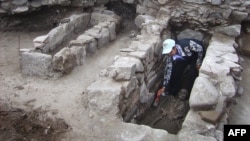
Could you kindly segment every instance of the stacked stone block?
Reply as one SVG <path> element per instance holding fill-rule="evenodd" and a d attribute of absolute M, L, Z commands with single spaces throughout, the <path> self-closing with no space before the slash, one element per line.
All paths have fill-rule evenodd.
<path fill-rule="evenodd" d="M 115 15 L 113 12 L 108 12 L 108 10 L 96 10 L 92 14 L 88 14 L 84 13 L 79 15 L 73 15 L 68 18 L 68 22 L 60 24 L 59 26 L 51 30 L 48 34 L 37 37 L 33 40 L 34 45 L 34 49 L 29 50 L 25 49 L 22 49 L 22 73 L 32 76 L 45 77 L 61 76 L 64 74 L 69 74 L 73 70 L 76 65 L 83 65 L 85 61 L 86 56 L 91 56 L 99 49 L 106 46 L 111 41 L 115 40 L 116 36 L 116 29 L 118 26 L 120 21 L 120 17 Z M 46 61 L 49 59 L 39 59 L 39 63 L 32 65 L 33 60 L 27 59 L 29 53 L 31 55 L 34 57 L 44 56 L 48 56 L 52 58 L 50 63 Z M 62 47 L 63 43 L 71 39 L 67 47 Z M 76 39 L 72 39 L 76 34 L 80 34 Z M 86 30 L 87 26 L 94 26 Z M 95 15 L 94 18 L 90 16 Z M 102 17 L 103 21 L 100 20 Z M 44 60 L 45 62 L 40 62 Z M 79 33 L 83 32 L 83 34 Z"/>

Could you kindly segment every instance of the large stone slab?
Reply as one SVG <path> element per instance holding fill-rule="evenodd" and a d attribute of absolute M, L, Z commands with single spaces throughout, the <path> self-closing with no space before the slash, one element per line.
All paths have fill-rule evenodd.
<path fill-rule="evenodd" d="M 59 71 L 64 74 L 67 74 L 71 72 L 75 66 L 76 64 L 76 55 L 72 52 L 70 48 L 65 47 L 65 48 L 62 49 L 54 55 L 52 62 L 53 66 L 53 68 L 55 71 Z"/>
<path fill-rule="evenodd" d="M 219 94 L 217 90 L 207 78 L 203 77 L 197 77 L 194 83 L 194 85 L 192 89 L 190 97 L 189 102 L 191 109 L 198 110 L 207 109 L 205 110 L 210 109 L 214 108 L 214 107 L 217 103 L 218 97 L 219 99 Z"/>
<path fill-rule="evenodd" d="M 185 119 L 182 125 L 182 130 L 188 129 L 188 130 L 193 132 L 194 133 L 199 133 L 201 131 L 205 132 L 216 128 L 216 126 L 203 120 L 202 119 L 200 115 L 199 116 L 199 111 L 193 111 L 191 108 L 187 114 Z"/>
<path fill-rule="evenodd" d="M 108 67 L 108 71 L 112 73 L 113 76 L 112 77 L 116 80 L 128 80 L 133 76 L 135 76 L 135 73 L 138 72 L 143 72 L 144 70 L 143 64 L 142 64 L 140 60 L 135 58 L 129 57 L 123 57 L 119 56 L 117 57 L 116 57 L 113 63 L 113 64 Z"/>
<path fill-rule="evenodd" d="M 50 55 L 45 54 L 41 53 L 25 51 L 21 51 L 21 67 L 22 73 L 31 76 L 46 77 L 51 76 L 52 68 L 52 56 Z"/>
<path fill-rule="evenodd" d="M 186 130 L 187 131 L 182 130 L 182 131 L 178 133 L 178 140 L 181 141 L 217 141 L 216 138 L 203 135 L 199 134 L 196 134 L 190 131 Z"/>
<path fill-rule="evenodd" d="M 99 79 L 91 84 L 87 89 L 88 99 L 90 111 L 90 116 L 101 117 L 105 115 L 106 116 L 111 115 L 111 117 L 115 119 L 120 117 L 118 113 L 119 113 L 119 107 L 118 107 L 120 100 L 119 102 L 119 98 L 122 92 L 122 84 L 114 80 L 109 78 L 104 77 L 101 79 Z"/>
<path fill-rule="evenodd" d="M 108 10 L 101 10 L 97 9 L 99 10 L 94 9 L 95 11 L 91 13 L 90 25 L 92 25 L 93 26 L 98 24 L 99 23 L 108 21 L 111 22 L 115 22 L 118 26 L 119 22 L 120 24 L 121 18 L 113 12 Z"/>

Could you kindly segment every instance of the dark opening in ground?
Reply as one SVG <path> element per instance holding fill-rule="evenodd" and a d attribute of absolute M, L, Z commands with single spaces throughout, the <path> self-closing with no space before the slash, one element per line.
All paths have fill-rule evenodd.
<path fill-rule="evenodd" d="M 153 128 L 159 129 L 163 129 L 173 134 L 177 134 L 180 129 L 181 131 L 182 124 L 186 116 L 186 115 L 190 108 L 189 105 L 189 101 L 190 93 L 185 90 L 186 89 L 189 82 L 187 81 L 188 77 L 187 75 L 189 70 L 188 66 L 184 72 L 183 76 L 182 77 L 182 85 L 181 89 L 178 94 L 174 95 L 160 96 L 160 98 L 159 103 L 157 107 L 152 106 L 145 112 L 144 116 L 141 116 L 136 119 L 137 124 L 142 124 L 150 126 Z M 192 29 L 191 26 L 184 23 L 172 23 L 170 24 L 171 28 L 169 30 L 171 31 L 172 39 L 177 39 L 177 35 L 181 32 L 188 28 L 188 29 Z M 205 51 L 206 49 L 209 41 L 211 37 L 212 36 L 206 33 L 203 33 L 204 37 L 202 41 L 204 46 Z M 162 87 L 163 75 L 161 81 L 160 79 L 160 83 L 155 85 L 154 92 L 157 93 L 157 90 Z"/>
<path fill-rule="evenodd" d="M 64 18 L 68 17 L 73 14 L 78 14 L 83 12 L 83 8 L 79 7 L 74 7 L 54 6 L 43 6 L 37 10 L 29 13 L 24 13 L 20 14 L 10 15 L 1 16 L 0 19 L 0 31 L 22 31 L 33 32 L 44 31 L 48 31 L 57 26 Z"/>
<path fill-rule="evenodd" d="M 109 2 L 109 3 L 104 6 L 106 6 L 108 10 L 112 11 L 116 14 L 121 17 L 121 29 L 122 31 L 133 30 L 137 28 L 134 22 L 134 20 L 136 16 L 136 5 L 129 4 L 121 2 L 117 1 L 119 2 Z"/>
<path fill-rule="evenodd" d="M 143 117 L 142 116 L 137 119 L 137 123 L 147 125 L 153 128 L 159 129 L 163 129 L 173 134 L 177 134 L 181 127 L 186 115 L 189 110 L 189 94 L 184 91 L 180 90 L 180 92 L 176 95 L 171 95 L 163 96 L 161 95 L 160 97 L 158 106 L 154 106 L 152 105 L 145 113 Z M 185 79 L 185 75 L 183 78 Z"/>

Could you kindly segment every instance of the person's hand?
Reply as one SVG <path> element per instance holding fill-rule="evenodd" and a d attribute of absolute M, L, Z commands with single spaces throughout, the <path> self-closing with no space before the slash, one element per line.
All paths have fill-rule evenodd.
<path fill-rule="evenodd" d="M 162 87 L 161 90 L 160 88 L 158 92 L 161 94 L 165 92 L 165 87 Z"/>
<path fill-rule="evenodd" d="M 196 65 L 197 72 L 198 70 L 199 72 L 199 70 L 201 66 L 202 65 Z"/>
<path fill-rule="evenodd" d="M 162 88 L 157 91 L 157 94 L 153 104 L 156 108 L 157 107 L 159 102 L 159 99 L 162 94 L 163 92 L 164 94 L 165 88 L 165 87 Z"/>
<path fill-rule="evenodd" d="M 159 98 L 165 91 L 165 87 L 163 87 L 157 91 L 157 95 L 156 99 L 160 99 Z"/>

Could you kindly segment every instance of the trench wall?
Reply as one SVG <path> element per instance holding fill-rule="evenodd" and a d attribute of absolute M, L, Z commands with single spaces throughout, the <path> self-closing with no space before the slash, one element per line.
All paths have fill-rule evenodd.
<path fill-rule="evenodd" d="M 177 17 L 185 16 L 172 9 L 173 11 L 167 10 L 171 7 L 163 6 L 158 9 L 157 16 L 143 15 L 138 15 L 135 21 L 136 25 L 140 28 L 141 34 L 137 35 L 135 39 L 128 47 L 121 50 L 120 54 L 115 57 L 113 64 L 101 72 L 96 81 L 91 84 L 87 90 L 90 112 L 92 118 L 97 118 L 101 116 L 107 116 L 114 119 L 129 121 L 142 109 L 146 109 L 150 107 L 154 98 L 154 91 L 151 87 L 159 82 L 163 70 L 162 62 L 164 58 L 161 54 L 162 41 L 167 38 L 171 38 L 170 23 L 178 20 L 180 22 L 186 18 L 181 19 Z M 204 30 L 211 34 L 211 40 L 209 40 L 207 49 L 206 56 L 200 69 L 199 75 L 195 81 L 189 100 L 190 109 L 182 125 L 182 128 L 176 136 L 175 140 L 186 140 L 184 141 L 205 140 L 212 141 L 223 140 L 223 125 L 227 123 L 228 112 L 227 105 L 234 97 L 239 92 L 240 88 L 238 84 L 242 70 L 240 63 L 240 58 L 237 54 L 236 49 L 238 45 L 235 40 L 240 35 L 241 29 L 240 21 L 247 17 L 248 14 L 243 12 L 244 18 L 233 24 L 227 22 L 230 16 L 233 12 L 229 12 L 225 9 L 221 10 L 220 7 L 217 13 L 228 13 L 220 20 L 214 18 L 204 21 L 203 26 L 212 21 L 218 24 Z M 194 17 L 187 15 L 191 22 L 199 17 Z M 198 25 L 193 29 L 200 29 L 203 27 L 196 23 L 192 23 Z M 227 24 L 222 26 L 222 25 L 225 21 Z M 201 6 L 203 10 L 207 8 Z M 198 7 L 199 5 L 191 5 Z M 164 36 L 161 35 L 164 31 Z"/>
<path fill-rule="evenodd" d="M 154 98 L 154 92 L 150 91 L 151 88 L 159 79 L 160 70 L 156 70 L 156 66 L 162 68 L 158 64 L 159 58 L 158 54 L 161 54 L 161 40 L 157 31 L 151 32 L 153 26 L 157 26 L 154 24 L 149 24 L 145 26 L 150 30 L 142 29 L 145 30 L 138 38 L 138 39 L 130 44 L 127 49 L 123 49 L 120 55 L 116 57 L 112 65 L 101 73 L 98 79 L 88 87 L 89 104 L 92 115 L 96 117 L 109 114 L 118 116 L 119 118 L 122 113 L 125 120 L 131 120 L 129 116 L 134 115 L 143 107 L 144 108 L 150 107 Z M 182 128 L 178 135 L 179 140 L 187 139 L 187 135 L 192 140 L 213 140 L 222 139 L 223 135 L 223 125 L 227 123 L 227 117 L 226 106 L 228 101 L 234 97 L 237 92 L 238 87 L 237 82 L 238 80 L 234 78 L 234 74 L 241 73 L 242 69 L 239 63 L 239 58 L 234 47 L 235 41 L 234 37 L 230 37 L 216 32 L 214 33 L 207 49 L 207 53 L 201 68 L 200 73 L 194 84 L 189 101 L 191 108 L 186 117 L 183 123 Z M 169 18 L 165 17 L 165 21 L 161 22 L 167 23 Z"/>

